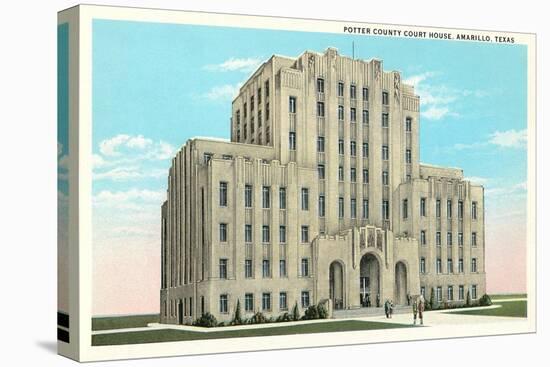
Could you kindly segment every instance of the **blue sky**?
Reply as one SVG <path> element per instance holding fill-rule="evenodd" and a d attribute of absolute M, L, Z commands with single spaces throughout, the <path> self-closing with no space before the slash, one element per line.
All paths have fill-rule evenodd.
<path fill-rule="evenodd" d="M 322 52 L 328 47 L 337 47 L 341 54 L 350 55 L 353 41 L 357 59 L 382 58 L 384 70 L 400 70 L 404 80 L 414 84 L 421 99 L 420 157 L 422 162 L 463 168 L 466 177 L 485 185 L 488 222 L 502 215 L 503 209 L 520 215 L 501 219 L 525 222 L 525 207 L 527 100 L 527 49 L 521 45 L 361 36 L 355 35 L 231 28 L 103 20 L 93 22 L 93 71 L 94 239 L 98 248 L 123 240 L 145 248 L 159 245 L 160 205 L 165 196 L 167 169 L 176 150 L 191 136 L 211 136 L 228 138 L 231 100 L 239 86 L 260 63 L 274 54 L 297 56 L 307 49 Z"/>

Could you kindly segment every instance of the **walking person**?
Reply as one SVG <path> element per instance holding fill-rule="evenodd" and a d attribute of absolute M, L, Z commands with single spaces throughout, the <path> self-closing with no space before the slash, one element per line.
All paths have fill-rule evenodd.
<path fill-rule="evenodd" d="M 394 304 L 392 300 L 390 300 L 389 311 L 390 316 L 388 317 L 392 318 L 394 308 Z"/>
<path fill-rule="evenodd" d="M 387 318 L 391 317 L 389 316 L 390 308 L 389 300 L 386 300 L 384 304 L 384 308 L 386 317 Z"/>
<path fill-rule="evenodd" d="M 423 314 L 425 307 L 425 300 L 423 296 L 424 295 L 420 295 L 418 302 L 418 314 L 421 326 L 422 324 L 423 326 Z"/>
<path fill-rule="evenodd" d="M 376 300 L 376 307 L 380 307 L 380 295 L 381 294 L 377 293 Z"/>
<path fill-rule="evenodd" d="M 413 319 L 413 325 L 416 325 L 417 320 L 418 306 L 418 298 L 415 298 L 412 303 Z"/>

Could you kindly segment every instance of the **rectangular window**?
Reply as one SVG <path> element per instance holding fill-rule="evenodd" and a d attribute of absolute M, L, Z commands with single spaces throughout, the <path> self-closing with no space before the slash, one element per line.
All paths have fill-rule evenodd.
<path fill-rule="evenodd" d="M 290 96 L 289 99 L 289 112 L 292 113 L 296 113 L 296 97 Z"/>
<path fill-rule="evenodd" d="M 296 133 L 294 132 L 289 132 L 289 150 L 296 150 Z"/>
<path fill-rule="evenodd" d="M 382 159 L 384 160 L 388 160 L 389 158 L 389 147 L 387 145 L 383 145 L 382 148 Z"/>
<path fill-rule="evenodd" d="M 302 277 L 306 277 L 309 276 L 309 262 L 307 258 L 302 258 L 301 261 L 301 273 Z"/>
<path fill-rule="evenodd" d="M 310 300 L 309 291 L 302 291 L 301 294 L 301 305 L 304 309 L 310 306 Z"/>
<path fill-rule="evenodd" d="M 270 113 L 270 105 L 268 101 L 265 104 L 265 119 L 267 123 L 269 121 Z M 269 125 L 268 125 L 266 134 L 270 133 L 269 132 L 268 127 L 269 129 Z M 269 134 L 267 138 L 268 140 L 269 143 Z"/>
<path fill-rule="evenodd" d="M 472 202 L 471 215 L 472 219 L 476 220 L 477 218 L 477 202 Z"/>
<path fill-rule="evenodd" d="M 325 179 L 325 166 L 321 164 L 319 165 L 318 166 L 318 178 L 321 179 Z"/>
<path fill-rule="evenodd" d="M 425 230 L 421 230 L 420 233 L 420 241 L 421 245 L 426 245 L 426 232 Z"/>
<path fill-rule="evenodd" d="M 219 241 L 222 242 L 227 242 L 227 224 L 225 223 L 220 223 L 219 228 Z"/>
<path fill-rule="evenodd" d="M 282 310 L 286 310 L 288 309 L 287 302 L 287 293 L 285 292 L 280 292 L 279 295 L 279 309 Z"/>
<path fill-rule="evenodd" d="M 383 93 L 382 91 L 382 104 L 384 105 L 388 105 L 389 103 L 389 93 L 384 91 Z"/>
<path fill-rule="evenodd" d="M 250 110 L 251 112 L 254 111 L 254 96 L 251 96 L 250 99 Z"/>
<path fill-rule="evenodd" d="M 424 217 L 426 216 L 426 198 L 421 198 L 420 201 L 420 215 Z"/>
<path fill-rule="evenodd" d="M 248 224 L 245 224 L 245 242 L 248 243 L 252 243 L 252 225 Z"/>
<path fill-rule="evenodd" d="M 325 141 L 324 137 L 320 136 L 319 136 L 317 140 L 317 152 L 323 153 L 324 151 L 325 153 Z"/>
<path fill-rule="evenodd" d="M 365 142 L 364 144 L 363 142 L 362 148 L 362 152 L 363 158 L 367 158 L 369 154 L 368 155 L 369 150 L 369 146 L 367 142 Z"/>
<path fill-rule="evenodd" d="M 269 225 L 263 225 L 262 228 L 262 242 L 265 243 L 269 243 L 270 241 L 270 229 Z"/>
<path fill-rule="evenodd" d="M 436 260 L 436 273 L 440 274 L 441 272 L 442 274 L 442 268 L 441 259 L 439 258 L 437 259 Z"/>
<path fill-rule="evenodd" d="M 261 87 L 257 89 L 258 100 L 258 104 L 261 104 L 262 100 L 262 91 Z"/>
<path fill-rule="evenodd" d="M 301 226 L 301 242 L 304 243 L 309 243 L 309 226 L 305 225 L 303 226 Z"/>
<path fill-rule="evenodd" d="M 320 78 L 318 78 L 317 81 L 317 92 L 320 93 L 324 93 L 324 79 Z"/>
<path fill-rule="evenodd" d="M 204 153 L 203 159 L 204 157 L 204 163 L 207 164 L 208 164 L 212 157 L 213 156 L 212 153 Z"/>
<path fill-rule="evenodd" d="M 263 186 L 262 189 L 262 208 L 266 209 L 270 208 L 270 187 L 268 186 Z"/>
<path fill-rule="evenodd" d="M 389 201 L 387 200 L 383 200 L 382 205 L 382 216 L 384 220 L 389 220 Z"/>
<path fill-rule="evenodd" d="M 302 188 L 301 191 L 301 209 L 305 211 L 309 210 L 309 189 L 307 188 Z"/>
<path fill-rule="evenodd" d="M 383 113 L 382 116 L 382 127 L 388 127 L 389 125 L 390 115 L 386 113 Z"/>
<path fill-rule="evenodd" d="M 439 285 L 436 289 L 436 298 L 438 302 L 441 302 L 442 300 L 442 287 L 440 286 Z"/>
<path fill-rule="evenodd" d="M 286 243 L 287 239 L 286 238 L 286 226 L 282 225 L 279 228 L 279 242 L 282 243 Z"/>
<path fill-rule="evenodd" d="M 254 307 L 253 294 L 251 293 L 246 293 L 245 296 L 245 312 L 253 312 Z"/>
<path fill-rule="evenodd" d="M 350 85 L 350 98 L 352 99 L 356 99 L 356 86 L 354 85 Z"/>
<path fill-rule="evenodd" d="M 352 122 L 356 122 L 356 108 L 350 108 L 350 121 Z"/>
<path fill-rule="evenodd" d="M 449 200 L 447 200 L 447 217 L 448 219 L 452 218 L 452 202 L 449 198 Z"/>
<path fill-rule="evenodd" d="M 458 246 L 461 246 L 462 248 L 463 244 L 463 234 L 464 233 L 460 232 L 458 234 Z"/>
<path fill-rule="evenodd" d="M 325 197 L 322 195 L 320 195 L 318 201 L 318 207 L 319 217 L 325 217 Z"/>
<path fill-rule="evenodd" d="M 271 309 L 271 293 L 265 292 L 266 293 L 262 293 L 262 310 L 265 311 L 270 311 Z"/>
<path fill-rule="evenodd" d="M 368 183 L 369 181 L 369 173 L 368 169 L 363 169 L 363 183 Z"/>
<path fill-rule="evenodd" d="M 362 89 L 362 93 L 363 101 L 368 101 L 369 97 L 369 92 L 368 88 L 365 87 Z"/>
<path fill-rule="evenodd" d="M 369 122 L 369 111 L 367 110 L 363 110 L 362 113 L 362 121 L 364 124 L 368 124 Z"/>
<path fill-rule="evenodd" d="M 439 232 L 436 232 L 436 246 L 441 246 L 441 232 L 437 231 Z"/>
<path fill-rule="evenodd" d="M 471 245 L 472 247 L 476 247 L 477 245 L 477 234 L 476 232 L 472 232 L 471 237 Z"/>
<path fill-rule="evenodd" d="M 222 279 L 227 279 L 227 259 L 220 259 L 219 262 L 219 278 Z"/>
<path fill-rule="evenodd" d="M 460 220 L 463 219 L 463 201 L 458 201 L 458 217 Z"/>
<path fill-rule="evenodd" d="M 285 187 L 281 187 L 279 190 L 279 208 L 282 209 L 286 209 L 286 189 Z"/>
<path fill-rule="evenodd" d="M 420 260 L 420 272 L 421 274 L 425 274 L 426 271 L 425 262 L 426 264 L 425 259 L 423 256 Z"/>
<path fill-rule="evenodd" d="M 408 199 L 404 199 L 402 203 L 402 211 L 403 219 L 407 219 L 408 217 Z"/>
<path fill-rule="evenodd" d="M 317 102 L 317 116 L 320 117 L 324 117 L 325 115 L 325 106 L 323 102 Z"/>
<path fill-rule="evenodd" d="M 472 258 L 471 261 L 471 271 L 472 273 L 476 273 L 478 271 L 477 268 L 477 260 L 476 258 Z"/>
<path fill-rule="evenodd" d="M 270 88 L 269 90 L 270 83 L 269 85 L 269 80 L 266 80 L 264 84 L 265 94 L 266 100 L 268 96 L 269 98 L 270 92 Z"/>
<path fill-rule="evenodd" d="M 447 273 L 451 274 L 452 272 L 453 274 L 453 263 L 452 259 L 449 258 L 447 261 Z"/>
<path fill-rule="evenodd" d="M 409 149 L 407 149 L 406 152 L 406 163 L 408 163 L 408 164 L 412 163 L 412 151 Z"/>
<path fill-rule="evenodd" d="M 343 166 L 339 166 L 338 169 L 338 180 L 340 181 L 344 181 L 344 170 Z"/>
<path fill-rule="evenodd" d="M 220 182 L 219 187 L 219 205 L 223 207 L 226 207 L 227 205 L 227 200 L 228 196 L 227 189 L 228 185 L 227 182 Z"/>
<path fill-rule="evenodd" d="M 356 142 L 354 141 L 350 141 L 350 155 L 352 156 L 356 156 Z"/>
<path fill-rule="evenodd" d="M 245 278 L 252 278 L 252 260 L 250 259 L 246 259 L 245 262 Z"/>
<path fill-rule="evenodd" d="M 247 208 L 251 208 L 252 206 L 252 197 L 253 199 L 252 185 L 245 185 L 245 207 Z"/>
<path fill-rule="evenodd" d="M 448 301 L 452 301 L 454 297 L 454 293 L 453 286 L 448 286 L 447 291 L 447 299 Z"/>
<path fill-rule="evenodd" d="M 352 182 L 356 182 L 356 168 L 352 167 L 351 169 L 350 167 L 350 181 Z"/>
<path fill-rule="evenodd" d="M 471 298 L 474 300 L 478 299 L 477 298 L 477 285 L 472 285 L 471 288 Z"/>
<path fill-rule="evenodd" d="M 368 219 L 369 215 L 368 203 L 368 199 L 363 199 L 362 214 L 363 219 Z"/>
<path fill-rule="evenodd" d="M 287 276 L 286 261 L 285 259 L 281 259 L 280 261 L 279 259 L 279 274 L 281 278 L 283 278 Z"/>
<path fill-rule="evenodd" d="M 447 232 L 447 244 L 448 246 L 452 246 L 452 232 Z"/>
<path fill-rule="evenodd" d="M 343 97 L 344 95 L 344 84 L 343 82 L 339 82 L 338 85 L 337 93 L 338 97 Z"/>
<path fill-rule="evenodd" d="M 356 200 L 357 199 L 353 198 L 351 199 L 350 200 L 350 214 L 351 218 L 356 218 Z"/>
<path fill-rule="evenodd" d="M 383 171 L 382 174 L 382 184 L 385 185 L 389 185 L 389 175 L 387 171 Z"/>
<path fill-rule="evenodd" d="M 339 197 L 338 204 L 338 208 L 339 218 L 344 218 L 344 199 L 343 197 Z"/>
<path fill-rule="evenodd" d="M 262 262 L 262 274 L 263 278 L 267 278 L 270 277 L 270 262 L 268 259 L 264 259 Z"/>
<path fill-rule="evenodd" d="M 459 273 L 463 273 L 464 271 L 464 262 L 462 258 L 461 257 L 458 261 L 458 271 Z"/>
<path fill-rule="evenodd" d="M 412 130 L 412 119 L 413 118 L 407 117 L 405 121 L 406 122 L 405 127 L 406 125 L 406 130 L 407 132 L 411 132 Z"/>
<path fill-rule="evenodd" d="M 463 299 L 464 301 L 464 286 L 462 285 L 460 285 L 458 291 L 458 300 L 462 301 Z"/>
<path fill-rule="evenodd" d="M 344 141 L 343 139 L 339 139 L 338 143 L 338 147 L 339 153 L 340 155 L 344 155 Z"/>
<path fill-rule="evenodd" d="M 441 201 L 442 200 L 438 199 L 436 201 L 436 217 L 439 218 L 441 217 Z"/>
<path fill-rule="evenodd" d="M 340 105 L 338 107 L 338 119 L 339 121 L 343 121 L 344 119 L 344 106 Z"/>
<path fill-rule="evenodd" d="M 228 313 L 228 295 L 226 294 L 222 294 L 221 296 L 220 294 L 219 305 L 220 313 Z"/>

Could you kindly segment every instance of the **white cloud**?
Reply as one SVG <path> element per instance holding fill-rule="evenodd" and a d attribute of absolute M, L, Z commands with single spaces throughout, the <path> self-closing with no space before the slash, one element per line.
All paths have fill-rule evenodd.
<path fill-rule="evenodd" d="M 490 135 L 489 143 L 505 148 L 520 148 L 526 146 L 527 142 L 527 129 L 521 130 L 516 130 L 512 129 L 505 131 L 497 131 Z"/>
<path fill-rule="evenodd" d="M 431 106 L 426 110 L 421 112 L 421 115 L 425 118 L 432 120 L 439 120 L 446 116 L 450 114 L 450 111 L 448 107 L 441 107 Z"/>
<path fill-rule="evenodd" d="M 93 205 L 101 207 L 106 207 L 122 209 L 132 209 L 137 208 L 137 210 L 143 210 L 144 206 L 149 206 L 151 205 L 158 206 L 160 211 L 160 206 L 165 198 L 166 194 L 164 190 L 157 191 L 142 189 L 134 189 L 136 188 L 125 191 L 117 191 L 103 190 L 93 196 Z"/>
<path fill-rule="evenodd" d="M 242 83 L 239 83 L 235 85 L 227 84 L 223 85 L 215 86 L 203 95 L 206 98 L 215 101 L 230 101 L 237 96 Z"/>
<path fill-rule="evenodd" d="M 153 169 L 145 170 L 138 166 L 119 166 L 106 171 L 98 172 L 94 173 L 94 179 L 97 180 L 109 179 L 115 181 L 125 181 L 134 179 L 147 178 L 152 178 L 167 177 L 169 171 L 161 169 Z"/>
<path fill-rule="evenodd" d="M 262 58 L 231 58 L 219 64 L 210 64 L 205 66 L 204 69 L 210 71 L 223 72 L 238 71 L 246 73 L 254 71 L 262 62 Z"/>
<path fill-rule="evenodd" d="M 151 139 L 145 138 L 141 135 L 136 136 L 132 136 L 124 134 L 120 134 L 109 139 L 103 140 L 100 144 L 99 149 L 102 154 L 108 156 L 118 156 L 122 154 L 118 149 L 124 148 L 143 149 L 149 146 L 153 143 Z"/>
<path fill-rule="evenodd" d="M 525 194 L 527 191 L 527 181 L 514 184 L 505 186 L 499 186 L 487 188 L 485 191 L 485 195 L 492 198 L 499 197 L 504 197 L 508 200 L 513 196 Z"/>

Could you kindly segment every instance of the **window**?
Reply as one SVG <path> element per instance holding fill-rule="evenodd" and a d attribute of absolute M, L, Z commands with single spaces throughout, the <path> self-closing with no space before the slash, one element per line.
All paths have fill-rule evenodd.
<path fill-rule="evenodd" d="M 420 201 L 420 215 L 425 217 L 426 215 L 426 198 L 421 198 Z"/>
<path fill-rule="evenodd" d="M 448 246 L 452 246 L 452 232 L 447 232 L 447 244 Z"/>
<path fill-rule="evenodd" d="M 350 121 L 352 122 L 356 122 L 356 108 L 350 108 Z"/>
<path fill-rule="evenodd" d="M 289 149 L 292 150 L 296 150 L 296 133 L 294 132 L 289 132 Z"/>
<path fill-rule="evenodd" d="M 281 259 L 280 261 L 279 259 L 279 274 L 281 278 L 285 277 L 287 276 L 286 261 L 285 259 Z"/>
<path fill-rule="evenodd" d="M 262 98 L 262 91 L 261 87 L 257 89 L 258 100 L 258 104 L 261 104 Z"/>
<path fill-rule="evenodd" d="M 474 201 L 473 203 L 472 201 L 471 214 L 472 219 L 476 220 L 477 218 L 477 202 Z"/>
<path fill-rule="evenodd" d="M 286 226 L 282 225 L 279 228 L 279 242 L 282 243 L 286 243 Z"/>
<path fill-rule="evenodd" d="M 227 242 L 227 224 L 225 223 L 220 223 L 219 228 L 219 241 L 222 242 Z"/>
<path fill-rule="evenodd" d="M 344 107 L 341 105 L 339 105 L 338 108 L 338 119 L 339 121 L 343 121 L 344 119 Z"/>
<path fill-rule="evenodd" d="M 350 85 L 350 98 L 352 99 L 356 99 L 356 86 L 354 85 Z"/>
<path fill-rule="evenodd" d="M 252 260 L 250 259 L 246 259 L 245 262 L 245 278 L 252 278 Z"/>
<path fill-rule="evenodd" d="M 269 225 L 263 225 L 262 228 L 262 242 L 265 243 L 269 243 L 270 241 L 270 229 Z"/>
<path fill-rule="evenodd" d="M 344 84 L 343 82 L 339 82 L 338 85 L 337 93 L 338 97 L 343 97 L 344 95 Z"/>
<path fill-rule="evenodd" d="M 301 304 L 302 308 L 306 308 L 309 307 L 310 303 L 310 300 L 309 291 L 302 291 L 301 294 Z"/>
<path fill-rule="evenodd" d="M 302 277 L 306 277 L 309 276 L 309 262 L 307 258 L 302 258 L 301 261 L 301 273 Z"/>
<path fill-rule="evenodd" d="M 219 189 L 219 205 L 223 207 L 226 207 L 227 205 L 227 196 L 228 198 L 227 191 L 227 182 L 220 182 Z"/>
<path fill-rule="evenodd" d="M 412 175 L 408 174 L 406 176 L 406 182 L 411 182 L 411 176 Z"/>
<path fill-rule="evenodd" d="M 439 275 L 442 271 L 442 267 L 441 260 L 442 259 L 438 258 L 436 260 L 436 271 Z"/>
<path fill-rule="evenodd" d="M 320 93 L 324 93 L 324 79 L 320 78 L 318 78 L 317 81 L 317 92 Z"/>
<path fill-rule="evenodd" d="M 421 245 L 426 245 L 426 232 L 425 230 L 421 230 L 420 233 L 420 241 Z"/>
<path fill-rule="evenodd" d="M 325 217 L 325 197 L 322 195 L 320 195 L 318 201 L 318 209 L 319 217 Z"/>
<path fill-rule="evenodd" d="M 352 182 L 356 182 L 356 168 L 352 167 L 351 169 L 350 167 L 350 181 Z"/>
<path fill-rule="evenodd" d="M 438 302 L 441 302 L 442 300 L 442 287 L 440 286 L 439 285 L 436 289 L 436 298 Z"/>
<path fill-rule="evenodd" d="M 324 102 L 317 102 L 317 116 L 320 117 L 324 117 L 325 115 L 325 109 Z"/>
<path fill-rule="evenodd" d="M 204 153 L 204 163 L 207 164 L 208 164 L 208 163 L 211 159 L 213 155 L 211 154 L 213 153 Z"/>
<path fill-rule="evenodd" d="M 436 217 L 439 218 L 441 217 L 441 201 L 442 200 L 438 199 L 436 201 Z"/>
<path fill-rule="evenodd" d="M 247 208 L 251 208 L 252 206 L 252 197 L 253 199 L 252 190 L 252 185 L 245 185 L 245 207 Z"/>
<path fill-rule="evenodd" d="M 302 227 L 301 225 L 301 242 L 304 243 L 308 243 L 309 241 L 309 228 L 307 225 L 303 225 Z"/>
<path fill-rule="evenodd" d="M 270 208 L 270 187 L 268 186 L 263 186 L 262 189 L 262 208 L 266 209 Z"/>
<path fill-rule="evenodd" d="M 287 302 L 287 293 L 285 292 L 280 292 L 279 295 L 279 309 L 282 310 L 286 310 L 288 309 Z"/>
<path fill-rule="evenodd" d="M 285 187 L 281 187 L 279 190 L 279 208 L 282 209 L 286 209 L 286 189 Z"/>
<path fill-rule="evenodd" d="M 369 122 L 369 111 L 367 110 L 363 110 L 362 113 L 362 121 L 364 124 L 368 124 Z"/>
<path fill-rule="evenodd" d="M 344 141 L 343 139 L 339 139 L 338 143 L 338 147 L 339 153 L 340 155 L 344 155 Z"/>
<path fill-rule="evenodd" d="M 296 97 L 290 96 L 289 99 L 289 112 L 292 113 L 296 113 Z"/>
<path fill-rule="evenodd" d="M 441 246 L 441 232 L 437 231 L 439 232 L 436 232 L 436 246 Z"/>
<path fill-rule="evenodd" d="M 477 285 L 472 285 L 471 288 L 471 297 L 473 300 L 477 299 Z"/>
<path fill-rule="evenodd" d="M 265 106 L 265 118 L 266 122 L 269 121 L 270 113 L 270 107 L 269 102 L 266 101 Z M 267 134 L 269 131 L 270 130 L 267 130 Z M 266 139 L 268 139 L 268 143 L 269 142 L 269 138 Z M 269 137 L 269 135 L 267 136 Z M 269 129 L 269 126 L 268 127 Z"/>
<path fill-rule="evenodd" d="M 357 199 L 353 198 L 351 199 L 350 200 L 350 214 L 351 218 L 356 218 L 356 200 Z"/>
<path fill-rule="evenodd" d="M 462 248 L 463 244 L 463 234 L 464 233 L 460 232 L 458 234 L 458 246 L 461 246 Z"/>
<path fill-rule="evenodd" d="M 472 258 L 471 261 L 471 271 L 472 273 L 476 273 L 478 271 L 477 268 L 477 260 L 476 258 Z"/>
<path fill-rule="evenodd" d="M 407 117 L 405 121 L 405 129 L 407 132 L 411 132 L 412 130 L 412 118 L 408 117 Z"/>
<path fill-rule="evenodd" d="M 447 261 L 447 273 L 453 273 L 453 263 L 452 259 L 449 258 Z"/>
<path fill-rule="evenodd" d="M 389 176 L 387 171 L 383 171 L 382 174 L 382 184 L 385 185 L 389 185 Z"/>
<path fill-rule="evenodd" d="M 463 201 L 458 201 L 458 217 L 460 220 L 463 219 Z"/>
<path fill-rule="evenodd" d="M 382 148 L 382 159 L 384 160 L 388 160 L 389 158 L 389 147 L 387 145 L 383 145 Z"/>
<path fill-rule="evenodd" d="M 265 90 L 265 94 L 266 100 L 268 96 L 269 98 L 270 93 L 269 84 L 269 80 L 267 80 L 266 79 L 264 88 Z"/>
<path fill-rule="evenodd" d="M 477 245 L 477 234 L 476 232 L 472 232 L 471 237 L 471 245 L 472 247 L 476 247 Z"/>
<path fill-rule="evenodd" d="M 251 112 L 254 111 L 254 96 L 251 96 L 250 99 L 250 110 Z"/>
<path fill-rule="evenodd" d="M 262 124 L 262 112 L 260 109 L 258 112 L 258 128 L 261 128 Z"/>
<path fill-rule="evenodd" d="M 228 313 L 228 295 L 226 294 L 221 294 L 220 297 L 219 301 L 220 313 Z"/>
<path fill-rule="evenodd" d="M 464 271 L 464 261 L 461 257 L 458 261 L 458 271 L 459 273 L 463 273 Z"/>
<path fill-rule="evenodd" d="M 387 113 L 383 113 L 382 116 L 382 127 L 387 128 L 389 125 L 389 114 Z"/>
<path fill-rule="evenodd" d="M 362 90 L 362 95 L 363 101 L 368 101 L 369 97 L 369 92 L 368 88 L 364 87 Z"/>
<path fill-rule="evenodd" d="M 448 219 L 452 218 L 452 202 L 449 198 L 449 200 L 447 200 L 447 217 Z"/>
<path fill-rule="evenodd" d="M 425 265 L 426 265 L 425 259 L 423 256 L 420 260 L 420 272 L 421 274 L 425 274 L 426 273 L 426 269 Z"/>
<path fill-rule="evenodd" d="M 464 287 L 463 285 L 459 285 L 458 292 L 458 300 L 460 300 L 460 301 L 464 300 Z"/>
<path fill-rule="evenodd" d="M 243 106 L 244 119 L 246 119 L 247 115 L 247 103 L 244 103 Z"/>
<path fill-rule="evenodd" d="M 264 259 L 262 262 L 262 274 L 263 278 L 267 278 L 270 277 L 270 262 L 268 259 Z"/>
<path fill-rule="evenodd" d="M 321 179 L 325 179 L 325 166 L 321 164 L 319 165 L 318 166 L 318 178 Z"/>
<path fill-rule="evenodd" d="M 410 149 L 407 149 L 406 152 L 406 163 L 408 163 L 408 164 L 412 163 L 412 153 Z"/>
<path fill-rule="evenodd" d="M 403 219 L 409 218 L 408 217 L 408 199 L 404 199 L 402 203 L 402 209 Z"/>
<path fill-rule="evenodd" d="M 382 91 L 382 104 L 384 105 L 388 105 L 389 103 L 389 96 L 388 92 L 384 91 L 383 93 Z"/>
<path fill-rule="evenodd" d="M 369 149 L 368 148 L 369 146 L 367 142 L 365 142 L 364 144 L 363 142 L 362 148 L 362 152 L 363 158 L 367 158 L 368 156 Z"/>
<path fill-rule="evenodd" d="M 317 140 L 317 152 L 325 152 L 325 141 L 324 137 L 320 136 L 319 136 Z"/>
<path fill-rule="evenodd" d="M 368 169 L 363 169 L 363 183 L 368 183 L 369 181 L 369 173 Z"/>
<path fill-rule="evenodd" d="M 246 293 L 245 296 L 245 312 L 253 312 L 253 305 L 254 303 L 253 298 L 253 294 L 251 293 Z"/>
<path fill-rule="evenodd" d="M 307 188 L 302 188 L 301 191 L 301 209 L 305 211 L 309 210 L 309 189 Z"/>
<path fill-rule="evenodd" d="M 247 243 L 251 243 L 252 241 L 252 225 L 248 224 L 246 224 L 245 227 L 245 242 Z"/>
<path fill-rule="evenodd" d="M 369 211 L 368 207 L 369 207 L 368 203 L 368 199 L 363 199 L 362 214 L 363 219 L 368 219 L 369 215 Z"/>
<path fill-rule="evenodd" d="M 387 200 L 383 200 L 382 205 L 382 216 L 384 220 L 389 220 L 389 201 Z"/>
<path fill-rule="evenodd" d="M 350 141 L 350 155 L 352 156 L 356 156 L 356 142 L 354 141 Z"/>
<path fill-rule="evenodd" d="M 453 290 L 453 286 L 448 286 L 447 289 L 447 300 L 452 301 L 454 297 L 453 296 L 454 292 Z"/>
<path fill-rule="evenodd" d="M 271 310 L 271 293 L 265 292 L 266 293 L 262 293 L 262 309 L 263 311 L 267 311 Z"/>
<path fill-rule="evenodd" d="M 222 159 L 227 160 L 232 160 L 233 158 L 233 156 L 228 154 L 223 154 L 222 157 Z"/>
<path fill-rule="evenodd" d="M 344 170 L 343 166 L 339 166 L 338 169 L 338 180 L 340 181 L 344 181 Z"/>
<path fill-rule="evenodd" d="M 227 259 L 220 259 L 219 262 L 219 278 L 222 279 L 227 279 Z"/>
<path fill-rule="evenodd" d="M 339 197 L 338 204 L 338 208 L 339 218 L 343 218 L 344 216 L 344 199 L 343 197 Z"/>

